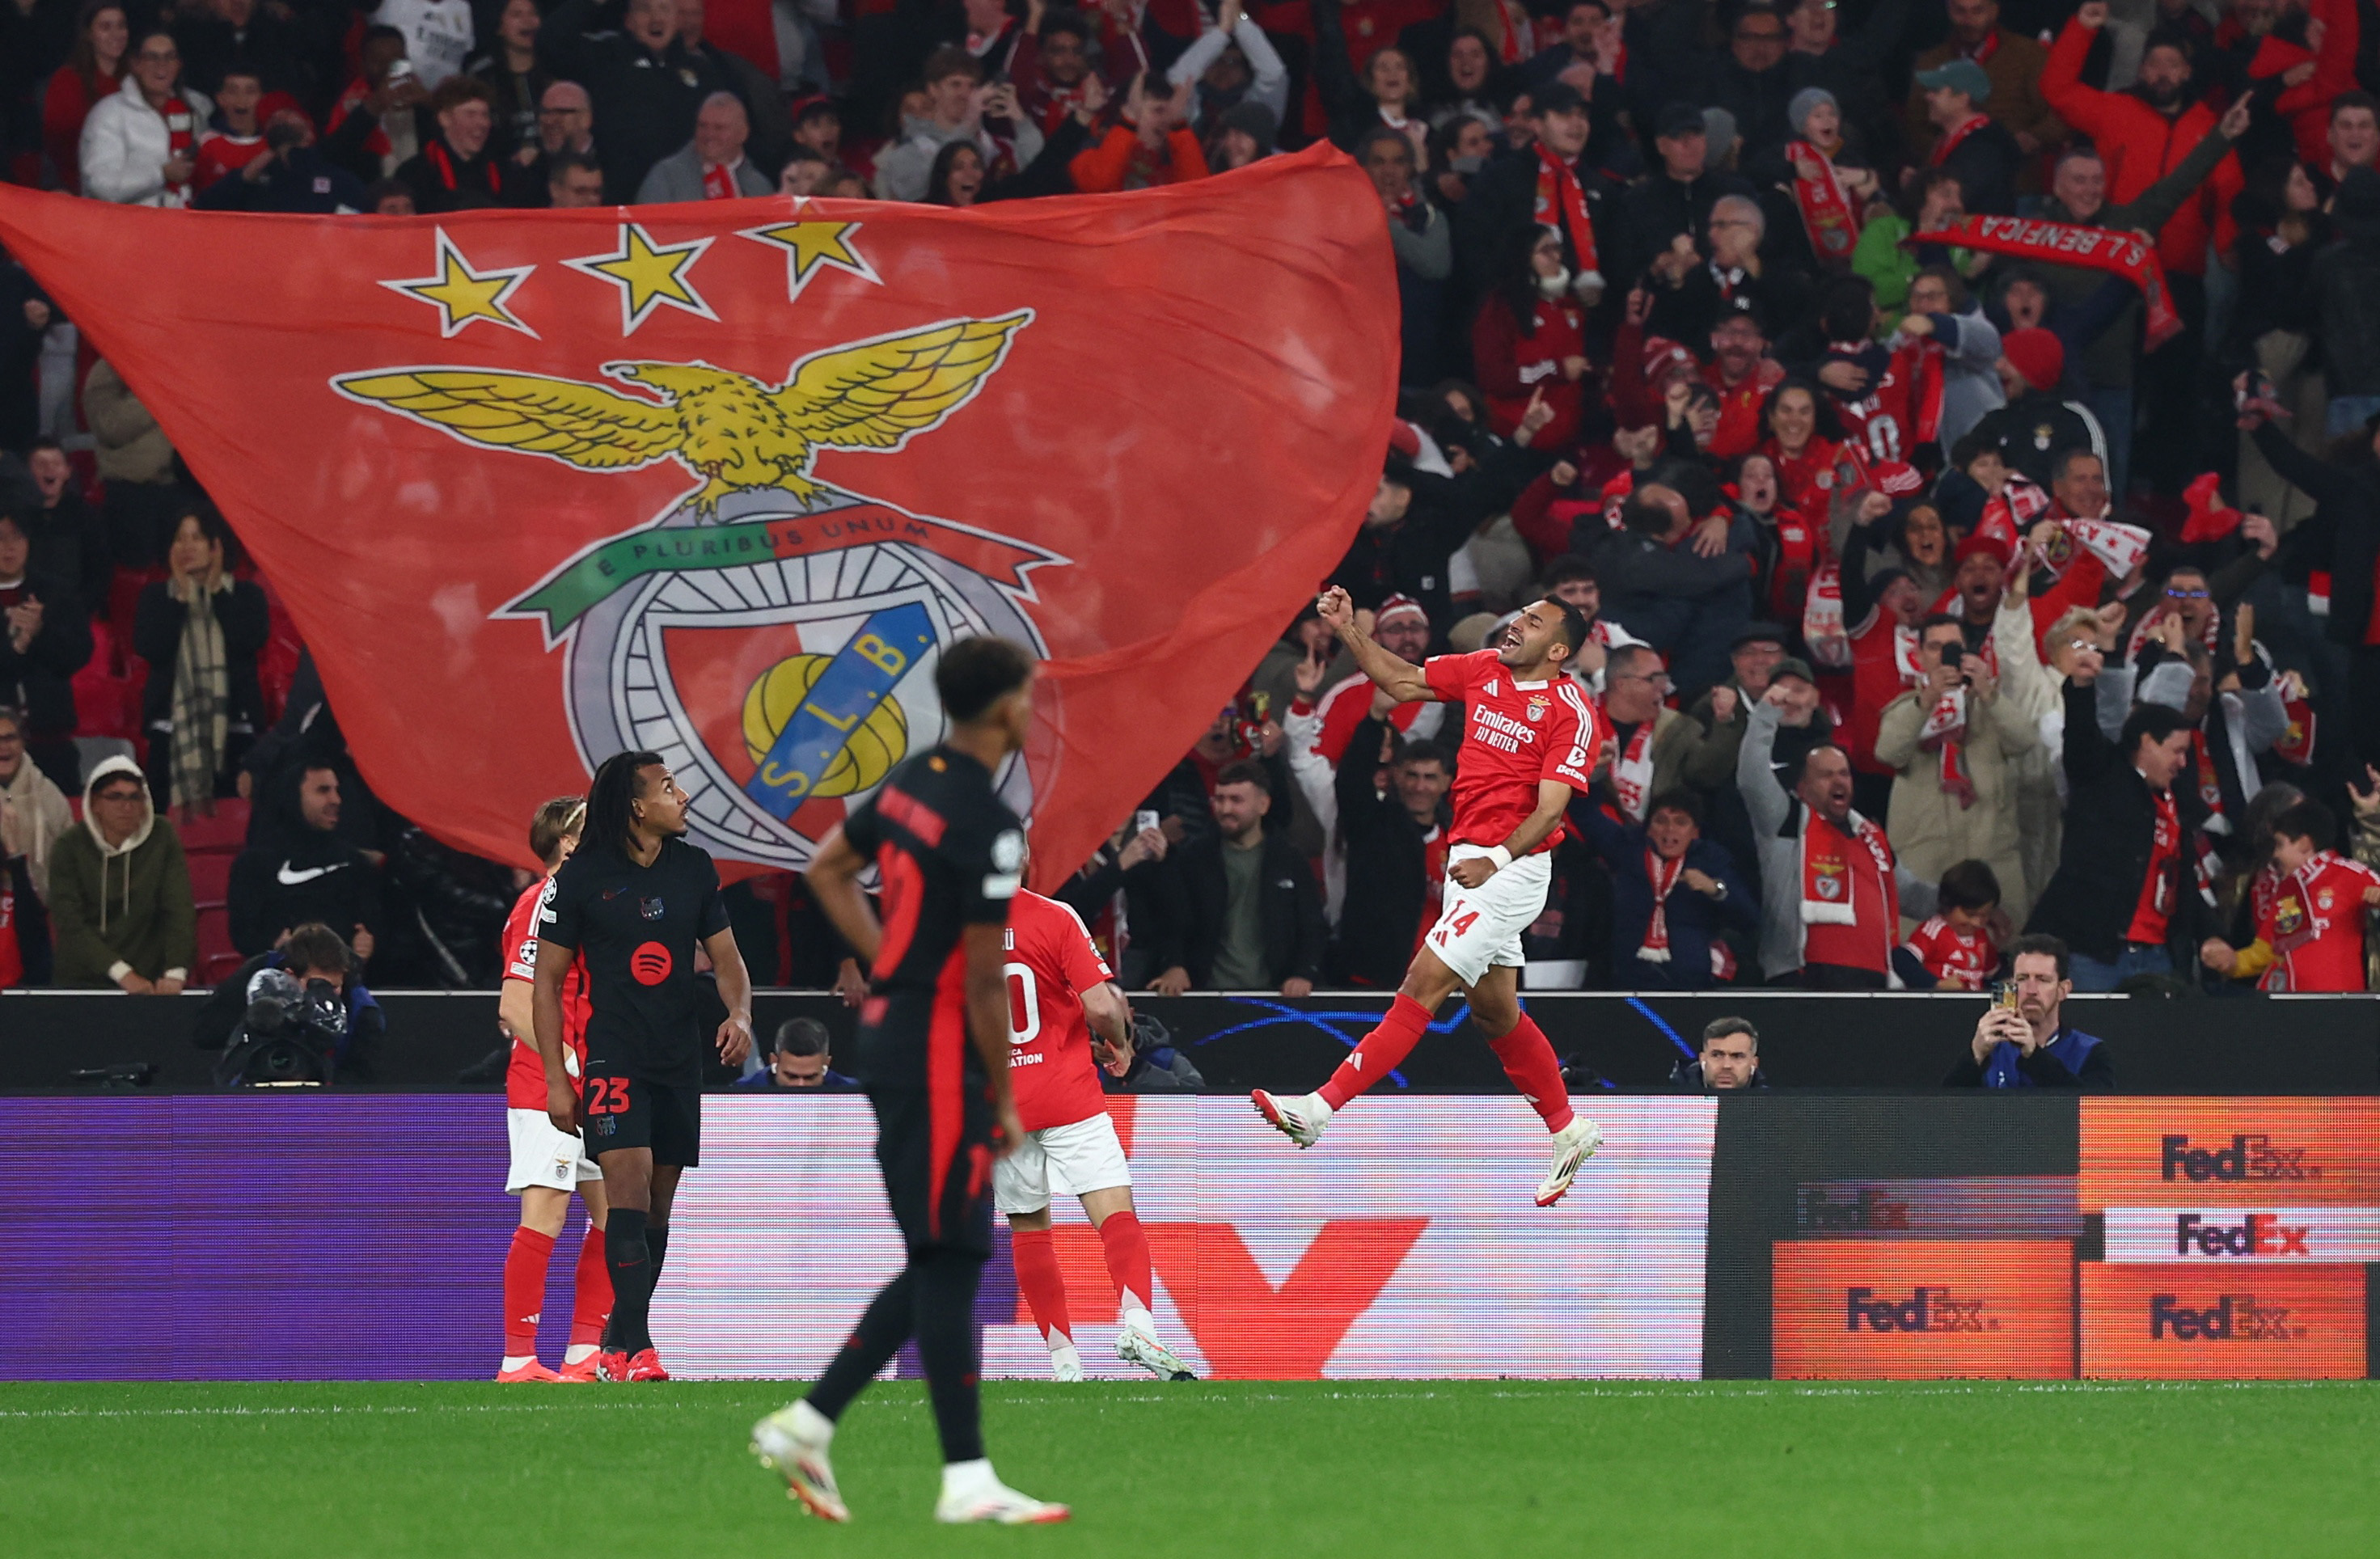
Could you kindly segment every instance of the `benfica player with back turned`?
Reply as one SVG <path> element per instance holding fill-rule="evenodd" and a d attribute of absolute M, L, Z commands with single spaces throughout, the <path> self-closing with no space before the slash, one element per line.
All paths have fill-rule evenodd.
<path fill-rule="evenodd" d="M 684 840 L 688 798 L 657 754 L 633 751 L 605 759 L 591 778 L 582 843 L 559 870 L 541 918 L 532 995 L 533 1025 L 546 1081 L 548 1115 L 557 1130 L 579 1131 L 601 1171 L 609 1215 L 603 1235 L 614 1304 L 598 1370 L 607 1380 L 667 1380 L 647 1328 L 650 1304 L 666 1252 L 671 1210 L 682 1173 L 700 1162 L 701 992 L 694 962 L 698 945 L 710 957 L 727 1013 L 713 1039 L 723 1064 L 737 1065 L 750 1049 L 750 980 L 733 935 L 716 869 L 709 854 Z M 567 1070 L 564 994 L 573 966 L 583 960 L 588 997 L 583 1101 Z"/>
<path fill-rule="evenodd" d="M 1564 838 L 1563 816 L 1572 792 L 1585 792 L 1606 736 L 1597 715 L 1564 668 L 1588 640 L 1588 624 L 1577 609 L 1553 598 L 1536 601 L 1515 617 L 1498 647 L 1410 665 L 1383 648 L 1357 626 L 1348 593 L 1334 586 L 1319 597 L 1318 610 L 1371 680 L 1398 701 L 1461 702 L 1467 706 L 1441 915 L 1416 951 L 1390 1011 L 1318 1092 L 1286 1099 L 1259 1089 L 1251 1095 L 1257 1113 L 1303 1149 L 1318 1142 L 1334 1113 L 1403 1062 L 1426 1032 L 1438 1007 L 1459 987 L 1468 995 L 1472 1021 L 1487 1035 L 1503 1069 L 1551 1132 L 1552 1166 L 1535 1194 L 1539 1207 L 1559 1202 L 1602 1139 L 1597 1124 L 1572 1110 L 1550 1044 L 1518 1005 L 1516 972 L 1524 962 L 1520 937 L 1544 910 L 1550 876 L 1550 852 Z"/>
<path fill-rule="evenodd" d="M 945 1460 L 936 1518 L 944 1522 L 1046 1523 L 1067 1519 L 1067 1507 L 1035 1500 L 1002 1484 L 983 1452 L 973 1304 L 991 1245 L 992 1160 L 1024 1139 L 1011 1089 L 1003 937 L 1025 863 L 1025 833 L 994 788 L 997 768 L 1023 747 L 1031 722 L 1034 665 L 1026 652 L 1003 639 L 975 636 L 946 647 L 934 675 L 949 728 L 941 743 L 896 766 L 877 792 L 823 840 L 806 876 L 815 900 L 872 973 L 857 1038 L 858 1071 L 879 1121 L 877 1157 L 906 1253 L 906 1265 L 878 1293 L 808 1396 L 755 1424 L 751 1449 L 809 1512 L 836 1522 L 849 1520 L 828 1456 L 837 1420 L 905 1341 L 917 1339 Z M 883 919 L 880 925 L 856 881 L 870 863 L 879 869 Z"/>

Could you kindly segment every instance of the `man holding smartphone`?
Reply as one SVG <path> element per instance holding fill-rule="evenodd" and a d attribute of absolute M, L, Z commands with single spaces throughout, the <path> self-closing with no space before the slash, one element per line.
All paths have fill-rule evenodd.
<path fill-rule="evenodd" d="M 2013 759 L 2038 742 L 2037 727 L 2029 720 L 2001 714 L 1994 654 L 1987 643 L 1983 656 L 1968 652 L 1960 618 L 1939 613 L 1922 622 L 1915 666 L 1923 681 L 1888 704 L 1879 717 L 1876 752 L 1880 762 L 1894 770 L 1887 828 L 1900 864 L 1922 880 L 1937 883 L 1956 863 L 1977 859 L 1988 864 L 2000 886 L 2002 900 L 2019 925 L 2032 904 L 2022 859 Z"/>
<path fill-rule="evenodd" d="M 2012 944 L 2011 976 L 1975 1027 L 1969 1050 L 1944 1081 L 1949 1087 L 2115 1089 L 2113 1071 L 2102 1041 L 2070 1026 L 2062 1017 L 2062 1002 L 2071 992 L 2070 956 L 2065 943 L 2054 936 L 2027 935 Z"/>

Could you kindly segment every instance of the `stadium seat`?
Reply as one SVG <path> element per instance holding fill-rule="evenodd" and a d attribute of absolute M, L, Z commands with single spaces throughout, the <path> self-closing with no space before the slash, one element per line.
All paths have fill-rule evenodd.
<path fill-rule="evenodd" d="M 193 903 L 201 912 L 211 909 L 225 909 L 227 903 L 227 887 L 235 854 L 231 850 L 208 849 L 189 852 L 187 856 Z"/>
<path fill-rule="evenodd" d="M 246 959 L 232 946 L 227 910 L 219 904 L 200 904 L 196 925 L 200 965 L 195 972 L 194 984 L 212 986 L 236 973 Z"/>
<path fill-rule="evenodd" d="M 174 807 L 171 813 L 186 852 L 193 856 L 207 852 L 235 854 L 243 847 L 250 816 L 250 803 L 236 797 L 216 800 L 212 816 L 188 815 L 187 808 Z M 193 865 L 194 892 L 197 866 Z"/>

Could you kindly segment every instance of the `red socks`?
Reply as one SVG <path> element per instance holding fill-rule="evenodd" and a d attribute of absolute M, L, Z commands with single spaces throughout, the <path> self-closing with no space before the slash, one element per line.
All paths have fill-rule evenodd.
<path fill-rule="evenodd" d="M 1430 1024 L 1431 1012 L 1401 992 L 1378 1025 L 1367 1033 L 1318 1092 L 1334 1112 L 1404 1062 Z"/>
<path fill-rule="evenodd" d="M 576 1264 L 574 1309 L 569 1347 L 600 1346 L 612 1307 L 612 1290 L 601 1230 L 589 1223 Z"/>
<path fill-rule="evenodd" d="M 555 1243 L 554 1238 L 521 1226 L 516 1227 L 504 1266 L 505 1355 L 514 1358 L 535 1355 L 546 1279 L 546 1267 Z"/>
<path fill-rule="evenodd" d="M 1121 1307 L 1128 1316 L 1133 1310 L 1147 1311 L 1152 1309 L 1153 1277 L 1151 1256 L 1146 1232 L 1133 1210 L 1112 1213 L 1098 1228 L 1108 1270 L 1118 1290 Z"/>
<path fill-rule="evenodd" d="M 1047 1343 L 1071 1342 L 1071 1326 L 1064 1284 L 1055 1252 L 1053 1235 L 1050 1229 L 1011 1229 L 1013 1260 L 1020 1289 Z"/>
<path fill-rule="evenodd" d="M 1562 1130 L 1573 1118 L 1559 1064 L 1544 1033 L 1524 1012 L 1515 1028 L 1489 1043 L 1511 1081 L 1540 1116 L 1550 1132 Z"/>

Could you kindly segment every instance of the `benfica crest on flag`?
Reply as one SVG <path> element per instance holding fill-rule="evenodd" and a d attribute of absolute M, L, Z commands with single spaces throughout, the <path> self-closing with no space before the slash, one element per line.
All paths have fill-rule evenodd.
<path fill-rule="evenodd" d="M 460 846 L 516 860 L 529 810 L 623 748 L 661 752 L 691 795 L 695 842 L 749 869 L 799 869 L 848 807 L 943 732 L 931 671 L 947 643 L 999 634 L 1046 658 L 1035 740 L 999 780 L 1010 804 L 1035 818 L 1038 879 L 1068 872 L 1186 749 L 1342 553 L 1375 484 L 1395 386 L 1395 285 L 1377 197 L 1343 158 L 1321 152 L 1163 191 L 953 211 L 873 202 L 746 201 L 601 211 L 468 213 L 441 219 L 249 218 L 139 210 L 0 189 L 0 235 L 140 395 L 292 610 L 367 780 L 390 804 Z"/>

